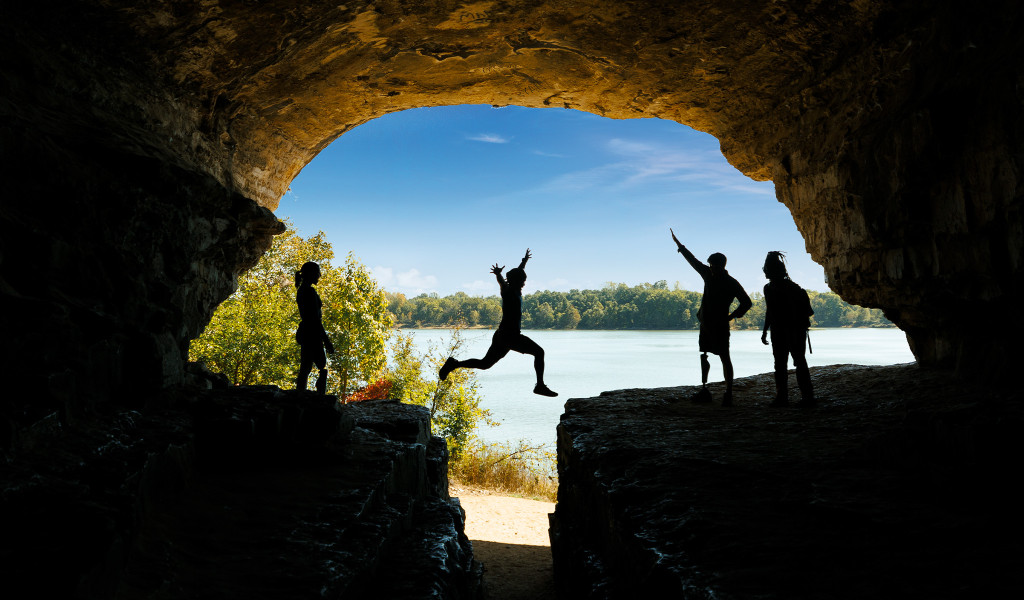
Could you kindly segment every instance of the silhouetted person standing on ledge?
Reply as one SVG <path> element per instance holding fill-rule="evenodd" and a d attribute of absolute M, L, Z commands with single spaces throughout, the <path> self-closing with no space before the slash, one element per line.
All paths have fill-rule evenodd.
<path fill-rule="evenodd" d="M 722 362 L 726 387 L 726 391 L 722 401 L 722 406 L 732 405 L 733 368 L 729 352 L 730 321 L 742 317 L 752 306 L 751 300 L 738 281 L 731 277 L 725 269 L 727 259 L 722 253 L 714 253 L 708 259 L 708 266 L 702 263 L 682 244 L 670 229 L 678 250 L 704 280 L 704 290 L 698 316 L 700 322 L 699 347 L 701 352 L 702 376 L 702 383 L 706 384 L 710 365 L 707 358 L 707 352 L 719 355 Z M 705 386 L 695 399 L 710 398 Z M 739 306 L 730 314 L 729 309 L 734 299 L 739 300 Z"/>
<path fill-rule="evenodd" d="M 550 389 L 544 384 L 544 350 L 535 342 L 521 333 L 522 301 L 522 292 L 526 279 L 524 268 L 531 255 L 528 248 L 519 267 L 509 270 L 506 277 L 502 276 L 503 266 L 494 265 L 491 269 L 497 280 L 502 300 L 502 320 L 493 336 L 491 345 L 482 359 L 469 359 L 462 361 L 449 357 L 439 371 L 439 377 L 443 382 L 452 370 L 459 368 L 489 369 L 511 350 L 534 356 L 534 366 L 536 373 L 536 384 L 533 393 L 554 398 L 558 394 Z"/>
<path fill-rule="evenodd" d="M 296 381 L 296 390 L 306 390 L 309 376 L 314 363 L 320 371 L 316 383 L 316 391 L 321 394 L 326 394 L 327 374 L 325 348 L 327 353 L 334 353 L 334 348 L 322 324 L 322 301 L 313 286 L 318 283 L 321 273 L 319 265 L 314 262 L 305 262 L 295 276 L 295 282 L 298 289 L 296 296 L 300 317 L 300 323 L 296 333 L 296 340 L 300 347 L 300 366 Z"/>
<path fill-rule="evenodd" d="M 805 354 L 805 344 L 813 311 L 806 291 L 790 279 L 785 265 L 783 252 L 773 251 L 768 253 L 762 270 L 770 282 L 764 286 L 766 311 L 761 340 L 763 344 L 768 345 L 767 333 L 771 330 L 771 343 L 774 360 L 774 373 L 777 395 L 771 406 L 784 406 L 788 404 L 788 358 L 792 356 L 799 388 L 801 392 L 801 406 L 812 406 L 816 403 Z"/>

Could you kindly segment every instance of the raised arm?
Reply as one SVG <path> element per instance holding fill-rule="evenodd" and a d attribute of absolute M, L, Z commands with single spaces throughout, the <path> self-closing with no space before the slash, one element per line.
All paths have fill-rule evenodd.
<path fill-rule="evenodd" d="M 524 269 L 528 260 L 532 257 L 532 256 L 528 247 L 526 251 L 526 252 L 519 266 L 520 269 Z"/>
<path fill-rule="evenodd" d="M 505 290 L 506 282 L 502 274 L 502 272 L 505 267 L 503 266 L 499 266 L 496 262 L 492 267 L 490 272 L 494 274 L 496 278 L 499 285 L 500 289 Z"/>
<path fill-rule="evenodd" d="M 677 246 L 677 250 L 702 277 L 706 279 L 710 274 L 710 267 L 700 262 L 677 238 L 670 227 L 670 231 L 673 239 Z"/>

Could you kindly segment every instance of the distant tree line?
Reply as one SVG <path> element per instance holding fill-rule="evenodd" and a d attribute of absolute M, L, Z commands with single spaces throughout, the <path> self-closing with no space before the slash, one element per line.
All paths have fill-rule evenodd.
<path fill-rule="evenodd" d="M 671 290 L 665 280 L 652 284 L 648 283 L 632 286 L 620 283 L 610 283 L 600 290 L 572 290 L 568 292 L 542 291 L 524 295 L 522 327 L 526 329 L 699 329 L 697 314 L 701 299 L 701 293 L 680 289 L 677 282 Z M 443 297 L 433 294 L 424 294 L 408 299 L 402 294 L 387 292 L 388 309 L 399 326 L 411 328 L 448 326 L 461 323 L 471 326 L 497 327 L 501 318 L 501 302 L 498 296 L 483 297 L 471 296 L 463 292 Z M 812 320 L 812 327 L 893 327 L 879 309 L 870 309 L 846 303 L 837 294 L 808 291 L 815 314 Z M 751 295 L 753 306 L 747 314 L 732 325 L 739 329 L 758 329 L 763 325 L 765 308 L 763 297 L 759 292 Z"/>

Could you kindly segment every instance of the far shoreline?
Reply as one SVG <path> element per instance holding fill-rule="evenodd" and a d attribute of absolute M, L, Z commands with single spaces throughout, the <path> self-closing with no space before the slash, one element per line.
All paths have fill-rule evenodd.
<path fill-rule="evenodd" d="M 577 328 L 573 329 L 557 328 L 522 328 L 522 331 L 592 331 L 596 332 L 627 331 L 649 331 L 653 332 L 672 331 L 699 331 L 699 329 L 659 329 L 637 328 L 602 329 L 585 329 Z M 449 329 L 472 330 L 497 330 L 495 326 L 473 325 L 414 326 L 396 325 L 393 329 L 399 330 L 403 329 L 412 330 L 442 330 Z M 820 327 L 810 327 L 809 331 L 826 330 L 851 330 L 874 329 L 900 329 L 894 325 L 873 325 L 868 326 Z M 760 328 L 745 328 L 741 329 L 731 329 L 732 332 L 751 331 L 760 331 Z"/>

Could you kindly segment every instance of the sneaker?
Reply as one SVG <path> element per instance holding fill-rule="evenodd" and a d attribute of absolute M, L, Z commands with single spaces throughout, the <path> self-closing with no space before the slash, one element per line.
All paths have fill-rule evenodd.
<path fill-rule="evenodd" d="M 453 357 L 449 357 L 442 366 L 439 371 L 439 379 L 442 381 L 446 380 L 449 373 L 455 368 L 456 368 L 457 362 Z"/>
<path fill-rule="evenodd" d="M 796 404 L 800 407 L 806 408 L 813 407 L 817 405 L 817 399 L 813 397 L 809 399 L 802 399 Z"/>
<path fill-rule="evenodd" d="M 775 407 L 784 407 L 789 405 L 788 399 L 784 398 L 776 397 L 776 399 L 771 402 L 768 406 Z"/>
<path fill-rule="evenodd" d="M 551 397 L 555 397 L 559 394 L 549 389 L 546 385 L 538 383 L 535 387 L 533 391 L 536 394 Z"/>
<path fill-rule="evenodd" d="M 727 391 L 724 395 L 721 405 L 725 407 L 733 406 L 733 399 L 731 391 Z"/>

